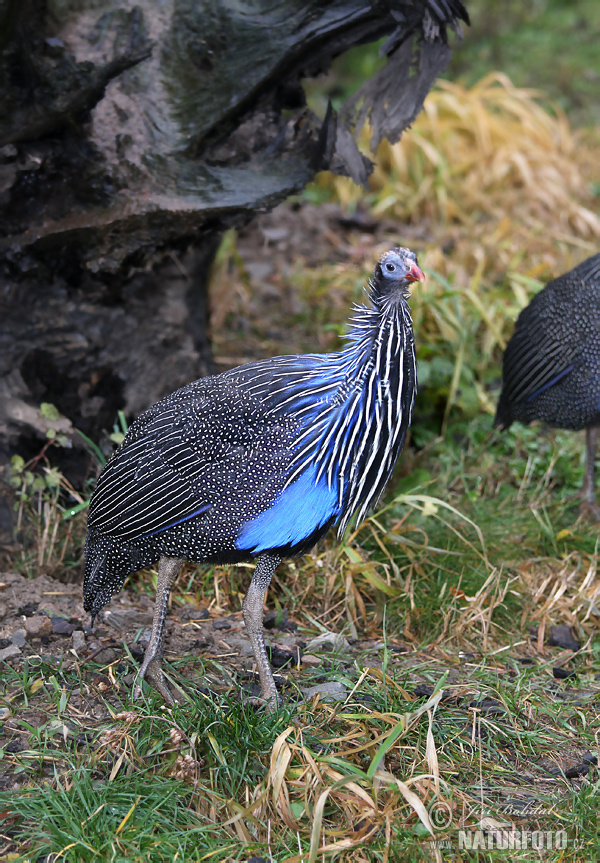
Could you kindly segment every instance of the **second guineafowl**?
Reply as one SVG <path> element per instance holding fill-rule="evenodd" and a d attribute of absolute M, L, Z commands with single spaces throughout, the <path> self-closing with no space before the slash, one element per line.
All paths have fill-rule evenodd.
<path fill-rule="evenodd" d="M 424 280 L 413 252 L 396 247 L 385 254 L 376 265 L 369 292 L 371 305 L 357 307 L 346 348 L 336 353 L 277 357 L 252 363 L 186 385 L 147 410 L 134 423 L 102 473 L 90 503 L 84 587 L 84 606 L 94 617 L 120 588 L 128 574 L 159 561 L 157 592 L 152 633 L 137 680 L 146 677 L 170 703 L 173 699 L 162 670 L 164 624 L 169 594 L 183 560 L 231 564 L 256 559 L 256 567 L 242 607 L 260 678 L 262 698 L 273 708 L 279 699 L 263 642 L 262 621 L 264 597 L 274 571 L 282 558 L 306 552 L 335 524 L 341 533 L 355 512 L 360 518 L 375 504 L 392 473 L 410 424 L 416 388 L 416 368 L 412 325 L 407 299 L 409 282 Z"/>
<path fill-rule="evenodd" d="M 546 285 L 520 314 L 504 354 L 502 388 L 494 424 L 507 429 L 515 420 L 525 423 L 538 419 L 557 429 L 586 430 L 586 467 L 582 495 L 588 506 L 594 504 L 594 464 L 597 435 L 600 424 L 600 254 L 596 254 Z"/>

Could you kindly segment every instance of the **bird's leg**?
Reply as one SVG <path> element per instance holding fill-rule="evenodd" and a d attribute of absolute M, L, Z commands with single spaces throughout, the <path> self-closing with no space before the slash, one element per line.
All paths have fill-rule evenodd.
<path fill-rule="evenodd" d="M 151 636 L 145 652 L 144 659 L 138 673 L 133 692 L 134 700 L 141 695 L 141 682 L 144 678 L 160 693 L 168 704 L 173 705 L 174 697 L 168 687 L 162 668 L 164 628 L 168 602 L 172 586 L 181 571 L 183 560 L 161 556 L 159 563 L 156 596 Z"/>
<path fill-rule="evenodd" d="M 268 554 L 262 554 L 258 558 L 251 582 L 243 602 L 243 615 L 258 670 L 261 688 L 261 696 L 270 710 L 275 710 L 279 702 L 276 686 L 265 648 L 263 633 L 263 614 L 264 598 L 274 572 L 280 561 L 280 557 Z"/>
<path fill-rule="evenodd" d="M 579 509 L 580 515 L 600 521 L 600 507 L 595 502 L 594 475 L 595 471 L 595 458 L 598 429 L 597 427 L 591 427 L 586 429 L 586 460 L 584 481 L 581 489 L 580 496 L 582 499 Z"/>
<path fill-rule="evenodd" d="M 593 506 L 594 500 L 594 483 L 595 461 L 595 456 L 598 432 L 598 427 L 590 427 L 586 429 L 586 464 L 584 481 L 581 492 L 582 498 Z"/>

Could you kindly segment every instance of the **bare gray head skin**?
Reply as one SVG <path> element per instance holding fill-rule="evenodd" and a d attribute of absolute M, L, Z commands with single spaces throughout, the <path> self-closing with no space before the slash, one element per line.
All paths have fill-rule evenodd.
<path fill-rule="evenodd" d="M 407 287 L 409 283 L 417 281 L 424 281 L 425 277 L 418 265 L 416 255 L 408 249 L 400 247 L 396 247 L 385 253 L 379 260 L 375 267 L 374 276 L 377 291 L 383 297 L 390 296 L 401 288 L 403 297 L 407 295 Z"/>

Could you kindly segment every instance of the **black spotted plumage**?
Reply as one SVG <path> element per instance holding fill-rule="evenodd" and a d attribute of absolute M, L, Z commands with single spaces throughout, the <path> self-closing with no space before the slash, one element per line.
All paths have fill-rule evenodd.
<path fill-rule="evenodd" d="M 586 429 L 588 439 L 585 493 L 589 500 L 593 500 L 593 467 L 596 431 L 600 423 L 600 254 L 596 254 L 546 285 L 520 314 L 504 354 L 502 388 L 495 420 L 496 425 L 507 428 L 515 421 L 526 423 L 539 419 L 553 427 L 575 430 Z"/>
<path fill-rule="evenodd" d="M 86 547 L 86 579 L 84 589 L 85 607 L 94 614 L 119 590 L 128 574 L 158 561 L 161 555 L 198 562 L 236 563 L 249 557 L 244 551 L 235 550 L 235 539 L 244 521 L 259 515 L 284 487 L 295 420 L 265 418 L 258 402 L 233 380 L 220 376 L 200 379 L 167 396 L 138 418 L 102 474 L 90 506 Z"/>
<path fill-rule="evenodd" d="M 167 700 L 171 697 L 161 670 L 162 637 L 168 594 L 183 561 L 232 563 L 256 559 L 257 565 L 244 605 L 244 615 L 261 678 L 263 697 L 273 705 L 277 697 L 262 638 L 262 604 L 271 576 L 281 558 L 306 551 L 335 524 L 341 532 L 355 512 L 359 518 L 376 503 L 389 478 L 402 447 L 411 418 L 416 388 L 416 368 L 412 325 L 407 300 L 407 283 L 424 279 L 412 252 L 397 247 L 380 258 L 368 291 L 372 306 L 356 307 L 346 347 L 337 353 L 278 357 L 244 365 L 220 375 L 199 380 L 170 394 L 139 417 L 102 473 L 90 504 L 83 604 L 94 616 L 119 588 L 128 574 L 159 560 L 158 588 L 152 636 L 139 676 L 148 676 Z"/>

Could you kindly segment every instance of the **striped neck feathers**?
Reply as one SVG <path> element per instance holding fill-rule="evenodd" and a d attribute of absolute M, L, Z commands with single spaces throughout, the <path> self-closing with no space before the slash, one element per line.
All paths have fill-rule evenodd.
<path fill-rule="evenodd" d="M 355 306 L 347 346 L 340 352 L 323 356 L 319 371 L 313 368 L 311 376 L 312 397 L 300 403 L 296 416 L 302 421 L 287 486 L 293 482 L 311 466 L 315 472 L 315 483 L 324 482 L 337 492 L 338 512 L 344 514 L 338 530 L 342 533 L 353 513 L 359 510 L 359 520 L 376 502 L 392 471 L 402 446 L 412 413 L 416 388 L 416 365 L 411 317 L 406 298 L 401 291 L 382 296 L 371 282 L 369 296 L 373 306 Z"/>

